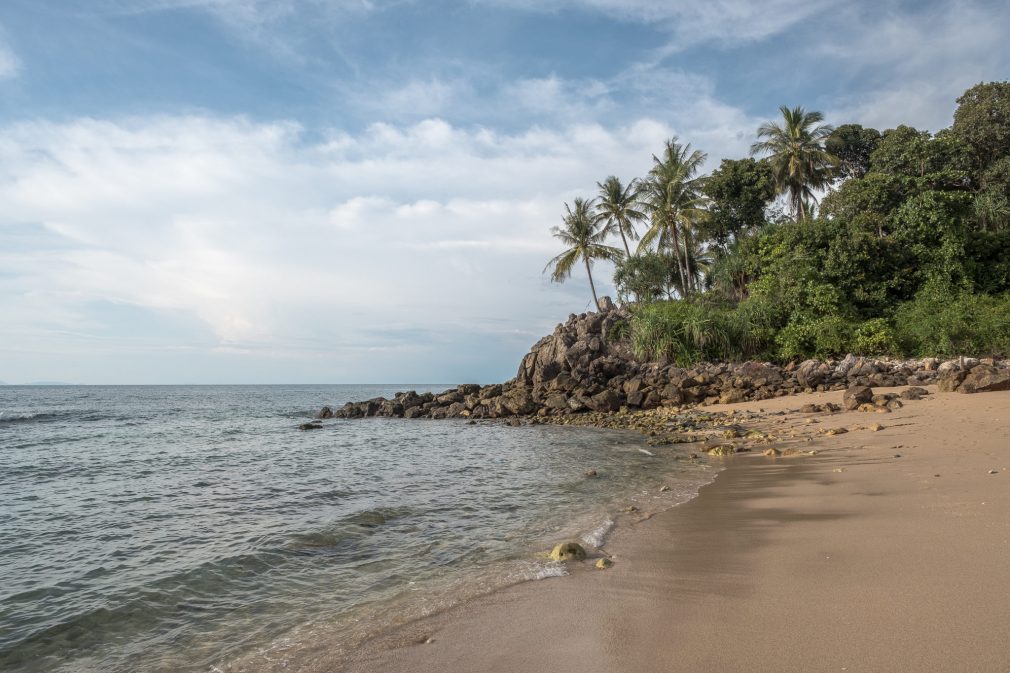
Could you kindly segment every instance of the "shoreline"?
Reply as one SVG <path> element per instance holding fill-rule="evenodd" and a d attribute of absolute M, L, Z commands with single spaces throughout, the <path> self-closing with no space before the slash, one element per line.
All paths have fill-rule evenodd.
<path fill-rule="evenodd" d="M 1006 563 L 1010 492 L 1004 485 L 1010 454 L 999 452 L 1010 414 L 1010 391 L 980 395 L 933 395 L 888 414 L 801 414 L 793 410 L 765 425 L 797 434 L 790 439 L 817 447 L 816 455 L 766 457 L 754 452 L 728 459 L 729 467 L 690 501 L 615 530 L 606 547 L 616 565 L 602 573 L 577 562 L 567 578 L 521 583 L 398 628 L 368 642 L 347 659 L 310 670 L 371 671 L 542 671 L 755 671 L 1004 671 L 1010 669 L 1010 649 L 1001 644 L 1010 631 L 1010 607 L 1000 594 L 1010 575 Z M 705 412 L 764 412 L 766 420 L 803 402 L 841 402 L 840 391 L 710 408 Z M 820 432 L 828 423 L 851 430 L 835 436 Z M 950 452 L 948 439 L 971 447 Z M 867 426 L 878 421 L 886 426 L 876 433 Z"/>

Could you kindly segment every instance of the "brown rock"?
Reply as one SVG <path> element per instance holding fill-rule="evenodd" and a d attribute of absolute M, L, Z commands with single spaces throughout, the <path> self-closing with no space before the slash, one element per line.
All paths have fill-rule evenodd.
<path fill-rule="evenodd" d="M 874 396 L 872 388 L 865 386 L 852 386 L 846 390 L 843 396 L 843 407 L 847 410 L 854 410 L 859 409 L 861 405 L 870 403 Z"/>
<path fill-rule="evenodd" d="M 970 370 L 967 375 L 957 389 L 958 392 L 967 393 L 994 392 L 1010 390 L 1010 370 L 1000 369 L 987 365 L 978 365 Z"/>

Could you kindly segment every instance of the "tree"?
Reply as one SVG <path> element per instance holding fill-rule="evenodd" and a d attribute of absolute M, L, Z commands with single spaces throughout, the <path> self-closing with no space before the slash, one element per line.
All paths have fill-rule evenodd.
<path fill-rule="evenodd" d="M 834 129 L 826 139 L 825 148 L 830 154 L 838 159 L 838 170 L 839 176 L 845 179 L 862 177 L 870 170 L 870 156 L 880 142 L 881 138 L 880 132 L 871 128 L 865 128 L 858 124 L 845 124 Z"/>
<path fill-rule="evenodd" d="M 724 250 L 740 235 L 756 230 L 765 223 L 765 207 L 775 196 L 775 185 L 771 167 L 764 161 L 755 161 L 752 157 L 738 160 L 724 159 L 721 164 L 704 182 L 703 191 L 709 200 L 709 217 L 704 223 L 703 231 L 706 237 Z"/>
<path fill-rule="evenodd" d="M 600 221 L 593 213 L 594 204 L 592 199 L 575 198 L 572 208 L 566 203 L 562 227 L 553 227 L 551 231 L 553 236 L 564 243 L 569 248 L 554 258 L 546 265 L 544 272 L 553 267 L 550 278 L 555 282 L 562 282 L 570 277 L 573 268 L 579 260 L 583 261 L 587 272 L 595 304 L 599 311 L 599 302 L 592 276 L 592 262 L 596 259 L 617 260 L 620 256 L 620 251 L 616 248 L 603 244 L 608 234 L 600 225 Z"/>
<path fill-rule="evenodd" d="M 666 254 L 650 251 L 620 260 L 616 264 L 613 281 L 622 301 L 627 301 L 632 298 L 639 302 L 649 302 L 661 299 L 671 299 L 678 282 L 675 266 Z"/>
<path fill-rule="evenodd" d="M 815 111 L 807 112 L 801 107 L 790 108 L 783 106 L 779 108 L 783 118 L 782 125 L 767 121 L 759 127 L 757 135 L 762 139 L 752 145 L 751 154 L 768 153 L 778 192 L 787 194 L 795 218 L 803 219 L 807 217 L 810 203 L 816 202 L 816 190 L 827 188 L 835 174 L 834 166 L 838 160 L 825 150 L 824 143 L 834 129 L 829 125 L 821 124 L 824 115 Z"/>
<path fill-rule="evenodd" d="M 1001 82 L 981 83 L 969 89 L 957 100 L 958 106 L 954 115 L 953 133 L 970 146 L 974 157 L 976 170 L 980 172 L 1001 157 L 1010 156 L 1010 82 Z"/>
<path fill-rule="evenodd" d="M 639 236 L 635 228 L 635 223 L 644 220 L 646 216 L 638 207 L 638 185 L 634 180 L 625 187 L 617 176 L 610 176 L 602 183 L 597 183 L 599 190 L 598 202 L 596 207 L 597 215 L 602 218 L 605 223 L 604 231 L 609 234 L 617 232 L 620 236 L 627 256 L 631 257 L 628 239 L 634 241 L 638 240 Z"/>
<path fill-rule="evenodd" d="M 662 157 L 653 156 L 653 167 L 641 187 L 646 209 L 650 217 L 650 227 L 642 237 L 639 246 L 639 250 L 646 249 L 655 242 L 659 250 L 672 250 L 683 289 L 688 287 L 690 273 L 682 253 L 681 232 L 706 216 L 704 208 L 705 201 L 697 174 L 708 155 L 698 150 L 691 150 L 690 144 L 680 145 L 675 137 L 666 142 Z"/>

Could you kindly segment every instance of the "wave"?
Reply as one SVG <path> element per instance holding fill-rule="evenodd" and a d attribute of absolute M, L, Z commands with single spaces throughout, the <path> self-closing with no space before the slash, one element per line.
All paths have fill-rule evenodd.
<path fill-rule="evenodd" d="M 0 423 L 13 423 L 29 421 L 36 419 L 43 420 L 54 415 L 54 414 L 42 412 L 28 412 L 6 411 L 0 411 Z"/>

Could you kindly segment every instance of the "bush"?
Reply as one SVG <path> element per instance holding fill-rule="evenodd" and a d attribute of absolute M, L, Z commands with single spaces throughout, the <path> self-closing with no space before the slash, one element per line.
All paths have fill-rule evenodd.
<path fill-rule="evenodd" d="M 929 285 L 915 299 L 902 305 L 896 313 L 897 339 L 906 351 L 921 357 L 948 357 L 960 355 L 1010 355 L 1010 296 L 997 297 L 966 293 L 950 294 Z"/>
<path fill-rule="evenodd" d="M 827 358 L 848 352 L 854 339 L 855 328 L 853 324 L 840 316 L 826 316 L 810 319 L 796 317 L 780 331 L 775 338 L 778 356 L 783 359 Z"/>
<path fill-rule="evenodd" d="M 861 355 L 880 356 L 897 356 L 903 354 L 895 330 L 888 320 L 881 318 L 877 318 L 865 322 L 855 329 L 854 341 L 850 350 Z"/>
<path fill-rule="evenodd" d="M 638 356 L 656 359 L 671 359 L 681 366 L 688 366 L 697 362 L 712 360 L 739 360 L 752 357 L 763 349 L 757 337 L 757 332 L 745 313 L 723 305 L 685 300 L 676 300 L 639 307 L 632 318 L 632 346 Z"/>

